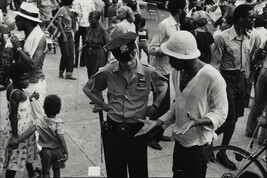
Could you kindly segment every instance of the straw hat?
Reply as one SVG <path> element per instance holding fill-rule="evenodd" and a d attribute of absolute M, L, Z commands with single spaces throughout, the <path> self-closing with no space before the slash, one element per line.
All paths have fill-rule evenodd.
<path fill-rule="evenodd" d="M 172 34 L 167 42 L 161 44 L 161 50 L 167 55 L 174 57 L 174 58 L 188 60 L 193 59 L 199 57 L 201 53 L 200 52 L 197 47 L 196 39 L 195 38 L 190 32 L 186 31 L 178 31 Z"/>
<path fill-rule="evenodd" d="M 40 14 L 39 13 L 39 9 L 32 3 L 23 2 L 20 7 L 20 8 L 19 12 L 14 12 L 18 15 L 25 18 L 30 20 L 33 21 L 38 22 L 42 22 L 39 18 Z"/>

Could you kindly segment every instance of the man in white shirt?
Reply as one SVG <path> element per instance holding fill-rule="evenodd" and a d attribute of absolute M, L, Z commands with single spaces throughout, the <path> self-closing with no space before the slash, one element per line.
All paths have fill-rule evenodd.
<path fill-rule="evenodd" d="M 92 0 L 74 0 L 73 3 L 72 7 L 74 10 L 78 15 L 78 27 L 77 32 L 76 32 L 74 37 L 75 41 L 75 62 L 74 67 L 76 67 L 79 65 L 78 62 L 79 51 L 80 41 L 80 36 L 82 36 L 82 43 L 84 46 L 85 42 L 85 38 L 86 28 L 89 27 L 89 13 L 96 9 L 95 6 L 94 1 Z M 85 66 L 85 62 L 83 58 L 81 58 L 80 64 L 81 68 Z"/>
<path fill-rule="evenodd" d="M 141 135 L 146 133 L 156 126 L 175 124 L 172 136 L 175 140 L 175 144 L 173 158 L 173 177 L 185 178 L 205 178 L 207 166 L 207 163 L 211 156 L 211 143 L 215 135 L 216 137 L 215 131 L 226 119 L 228 111 L 228 104 L 226 90 L 226 84 L 220 73 L 210 65 L 199 60 L 200 52 L 197 48 L 197 44 L 193 35 L 187 31 L 177 31 L 169 39 L 169 40 L 161 45 L 161 49 L 163 53 L 169 56 L 170 65 L 177 71 L 182 71 L 181 76 L 177 75 L 173 75 L 174 86 L 176 94 L 175 96 L 175 100 L 168 112 L 155 121 L 149 120 L 139 121 L 145 124 L 144 126 L 136 136 Z"/>

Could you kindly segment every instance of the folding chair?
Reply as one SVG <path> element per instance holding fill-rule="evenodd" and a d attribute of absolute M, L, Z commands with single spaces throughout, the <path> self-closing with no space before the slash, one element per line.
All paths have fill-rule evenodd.
<path fill-rule="evenodd" d="M 151 20 L 151 13 L 156 13 L 157 15 L 158 20 L 160 20 L 158 12 L 157 4 L 155 3 L 147 3 L 147 14 L 148 12 Z"/>

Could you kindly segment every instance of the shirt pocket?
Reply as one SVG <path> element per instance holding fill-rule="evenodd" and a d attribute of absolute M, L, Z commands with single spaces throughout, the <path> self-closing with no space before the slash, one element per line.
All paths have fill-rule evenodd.
<path fill-rule="evenodd" d="M 149 87 L 136 87 L 138 86 L 131 88 L 130 92 L 133 96 L 148 97 L 151 90 L 151 88 Z"/>
<path fill-rule="evenodd" d="M 227 52 L 232 56 L 235 58 L 237 58 L 241 56 L 240 50 L 240 46 L 236 47 L 238 46 L 227 46 L 226 49 L 227 47 Z"/>
<path fill-rule="evenodd" d="M 109 103 L 111 103 L 115 101 L 117 101 L 125 94 L 125 90 L 124 92 L 121 88 L 114 88 L 112 89 L 108 89 L 108 91 L 107 95 L 109 99 Z"/>

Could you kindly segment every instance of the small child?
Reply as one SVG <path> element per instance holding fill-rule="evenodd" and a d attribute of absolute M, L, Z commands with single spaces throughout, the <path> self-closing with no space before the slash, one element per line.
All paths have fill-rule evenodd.
<path fill-rule="evenodd" d="M 140 50 L 144 49 L 143 50 L 146 54 L 147 55 L 148 65 L 150 61 L 149 62 L 148 49 L 147 41 L 148 37 L 148 28 L 146 26 L 146 20 L 143 18 L 141 18 L 141 20 L 138 26 L 138 30 L 137 31 L 139 39 L 139 44 L 138 42 L 139 50 L 139 59 L 141 59 L 141 55 L 142 51 Z"/>
<path fill-rule="evenodd" d="M 32 127 L 17 139 L 13 142 L 9 144 L 11 148 L 15 146 L 19 143 L 30 136 L 37 130 L 39 134 L 39 143 L 42 148 L 40 152 L 41 161 L 43 174 L 43 177 L 50 177 L 49 171 L 52 166 L 54 177 L 60 177 L 60 169 L 65 167 L 64 163 L 68 158 L 68 152 L 65 140 L 63 135 L 65 130 L 65 128 L 63 124 L 63 120 L 55 117 L 60 112 L 61 106 L 61 99 L 56 95 L 50 95 L 45 98 L 44 105 L 44 109 L 46 116 L 42 119 L 36 119 L 35 126 Z"/>

